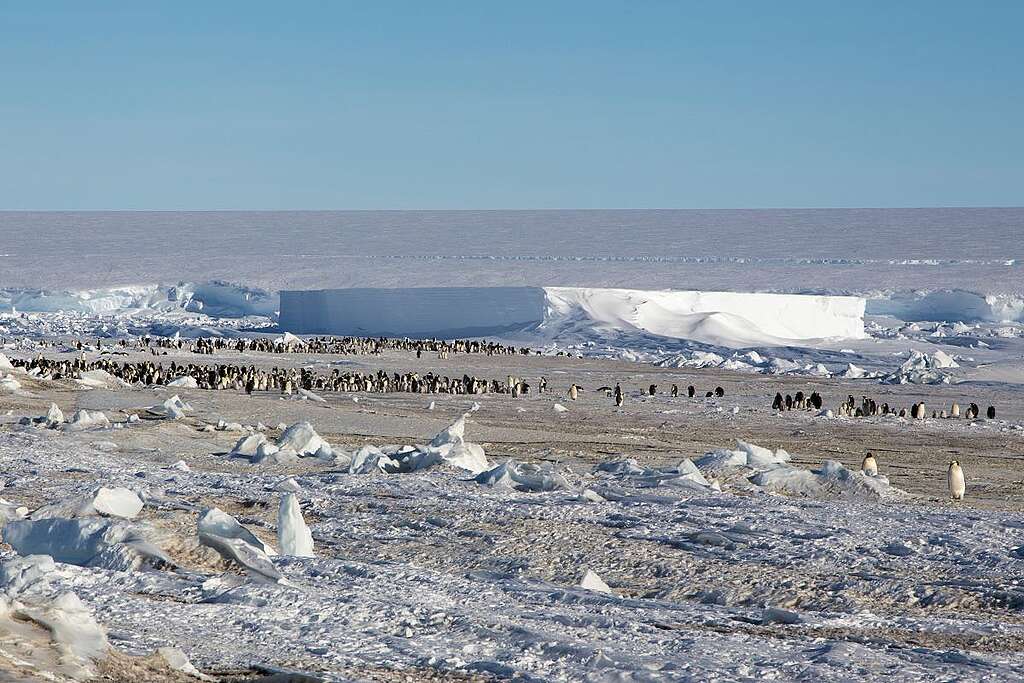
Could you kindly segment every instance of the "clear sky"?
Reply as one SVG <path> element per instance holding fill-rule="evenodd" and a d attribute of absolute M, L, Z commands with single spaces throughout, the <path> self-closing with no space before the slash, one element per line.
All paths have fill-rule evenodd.
<path fill-rule="evenodd" d="M 911 1 L 701 2 L 634 0 L 619 2 L 364 1 L 354 2 L 29 2 L 0 0 L 0 209 L 219 209 L 658 207 L 1020 206 L 1024 200 L 1024 2 Z"/>

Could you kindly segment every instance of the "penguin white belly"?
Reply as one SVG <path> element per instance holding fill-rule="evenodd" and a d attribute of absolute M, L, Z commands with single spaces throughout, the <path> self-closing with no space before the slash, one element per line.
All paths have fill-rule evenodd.
<path fill-rule="evenodd" d="M 877 476 L 878 472 L 876 459 L 869 456 L 863 460 L 862 467 L 862 472 L 867 476 Z"/>
<path fill-rule="evenodd" d="M 965 481 L 962 469 L 959 465 L 955 464 L 950 466 L 948 473 L 948 482 L 951 498 L 955 500 L 963 500 L 965 492 Z"/>

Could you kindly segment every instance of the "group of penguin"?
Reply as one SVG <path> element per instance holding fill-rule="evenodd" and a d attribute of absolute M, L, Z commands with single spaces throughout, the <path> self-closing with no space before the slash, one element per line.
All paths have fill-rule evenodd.
<path fill-rule="evenodd" d="M 838 414 L 844 417 L 864 417 L 894 415 L 904 418 L 925 419 L 927 415 L 925 404 L 920 402 L 911 405 L 910 409 L 902 408 L 898 410 L 887 403 L 878 404 L 874 399 L 864 396 L 859 405 L 853 396 L 849 395 L 839 406 Z M 776 393 L 771 406 L 772 410 L 781 412 L 793 410 L 821 410 L 823 405 L 822 396 L 815 391 L 806 396 L 803 391 L 797 391 L 795 395 Z M 961 418 L 961 409 L 959 404 L 954 401 L 949 412 L 944 409 L 932 412 L 931 418 Z M 980 407 L 972 401 L 963 412 L 964 419 L 977 419 L 980 414 Z M 986 418 L 996 419 L 996 407 L 990 405 L 986 411 Z"/>
<path fill-rule="evenodd" d="M 864 396 L 859 407 L 853 396 L 849 395 L 846 400 L 840 406 L 839 414 L 848 417 L 866 417 L 882 415 L 896 415 L 903 418 L 924 419 L 928 416 L 924 402 L 919 402 L 911 405 L 910 409 L 902 408 L 898 410 L 887 403 L 883 403 L 879 406 L 874 399 Z M 945 409 L 932 411 L 931 417 L 936 419 L 955 418 L 960 418 L 962 413 L 959 403 L 953 402 L 948 413 Z M 971 402 L 963 412 L 963 418 L 968 419 L 977 419 L 980 414 L 979 404 Z M 996 411 L 995 406 L 989 405 L 986 411 L 986 418 L 991 419 L 996 419 Z"/>
<path fill-rule="evenodd" d="M 158 350 L 184 350 L 203 355 L 211 355 L 219 351 L 282 353 L 298 352 L 315 354 L 380 355 L 386 351 L 406 351 L 415 352 L 419 358 L 423 353 L 436 353 L 439 358 L 447 358 L 452 353 L 495 355 L 530 355 L 530 349 L 480 340 L 459 339 L 451 340 L 417 340 L 405 338 L 315 337 L 300 340 L 296 337 L 233 339 L 217 337 L 190 339 L 142 336 L 138 339 L 136 348 L 157 355 Z M 118 344 L 127 350 L 129 342 L 122 339 Z M 80 340 L 76 347 L 81 350 L 85 347 Z"/>
<path fill-rule="evenodd" d="M 950 498 L 954 501 L 963 501 L 966 490 L 965 477 L 962 468 L 956 459 L 950 461 L 947 471 L 947 482 L 950 494 Z M 875 456 L 869 451 L 862 461 L 861 471 L 867 476 L 877 476 L 878 472 L 878 465 Z"/>
<path fill-rule="evenodd" d="M 449 377 L 428 373 L 422 376 L 417 373 L 388 373 L 382 369 L 374 373 L 342 372 L 337 368 L 325 375 L 307 368 L 291 369 L 272 368 L 268 370 L 250 365 L 224 364 L 170 363 L 168 367 L 150 361 L 121 363 L 105 357 L 91 362 L 80 357 L 73 360 L 56 360 L 39 355 L 29 360 L 11 359 L 12 364 L 31 374 L 54 380 L 80 377 L 83 372 L 102 370 L 128 384 L 165 385 L 186 377 L 194 379 L 198 388 L 210 390 L 238 390 L 251 395 L 256 392 L 279 392 L 284 395 L 290 395 L 300 390 L 346 392 L 459 394 L 510 393 L 516 396 L 529 391 L 529 385 L 518 379 L 516 383 L 482 379 L 473 376 Z M 542 390 L 547 384 L 542 378 Z"/>
<path fill-rule="evenodd" d="M 813 392 L 809 395 L 805 395 L 803 391 L 797 391 L 794 396 L 787 394 L 783 397 L 782 393 L 776 393 L 772 403 L 772 409 L 777 411 L 802 410 L 821 410 L 823 403 L 822 398 L 818 392 Z"/>
<path fill-rule="evenodd" d="M 621 385 L 617 384 L 614 388 L 607 386 L 599 387 L 596 391 L 605 393 L 606 396 L 614 398 L 614 406 L 621 407 L 624 402 L 624 395 Z M 568 396 L 573 401 L 577 400 L 582 389 L 578 384 L 574 383 L 569 387 Z M 720 398 L 725 396 L 725 391 L 723 387 L 719 386 L 712 391 L 707 391 L 704 398 L 718 397 Z M 647 388 L 645 393 L 650 396 L 657 396 L 657 384 L 650 384 Z M 696 397 L 697 393 L 696 387 L 690 384 L 687 388 L 687 395 L 690 399 Z M 669 392 L 670 396 L 674 398 L 679 396 L 679 388 L 677 384 L 672 384 Z"/>

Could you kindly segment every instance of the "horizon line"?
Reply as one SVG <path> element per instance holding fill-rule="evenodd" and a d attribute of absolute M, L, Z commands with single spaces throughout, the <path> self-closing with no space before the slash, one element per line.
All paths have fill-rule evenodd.
<path fill-rule="evenodd" d="M 386 213 L 426 213 L 537 212 L 624 212 L 647 211 L 819 211 L 846 210 L 945 210 L 968 209 L 987 210 L 1024 209 L 1023 205 L 944 205 L 922 206 L 807 206 L 747 207 L 599 207 L 481 208 L 272 208 L 242 208 L 158 209 L 148 208 L 110 209 L 0 209 L 0 214 L 55 213 L 72 214 L 97 213 Z"/>

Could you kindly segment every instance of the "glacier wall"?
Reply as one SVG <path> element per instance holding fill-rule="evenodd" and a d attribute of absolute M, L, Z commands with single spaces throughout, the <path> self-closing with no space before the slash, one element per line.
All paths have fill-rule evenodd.
<path fill-rule="evenodd" d="M 865 299 L 859 297 L 688 291 L 654 291 L 619 289 L 562 287 L 457 287 L 453 288 L 346 289 L 281 292 L 280 328 L 298 334 L 431 337 L 489 336 L 530 330 L 538 341 L 570 338 L 604 340 L 611 336 L 636 334 L 670 340 L 687 340 L 727 347 L 806 345 L 818 340 L 864 338 Z"/>
<path fill-rule="evenodd" d="M 542 323 L 545 298 L 544 289 L 528 287 L 448 287 L 442 288 L 405 288 L 389 289 L 367 288 L 337 289 L 281 292 L 279 326 L 284 330 L 299 334 L 325 334 L 359 336 L 426 337 L 446 338 L 488 336 L 524 329 Z"/>

